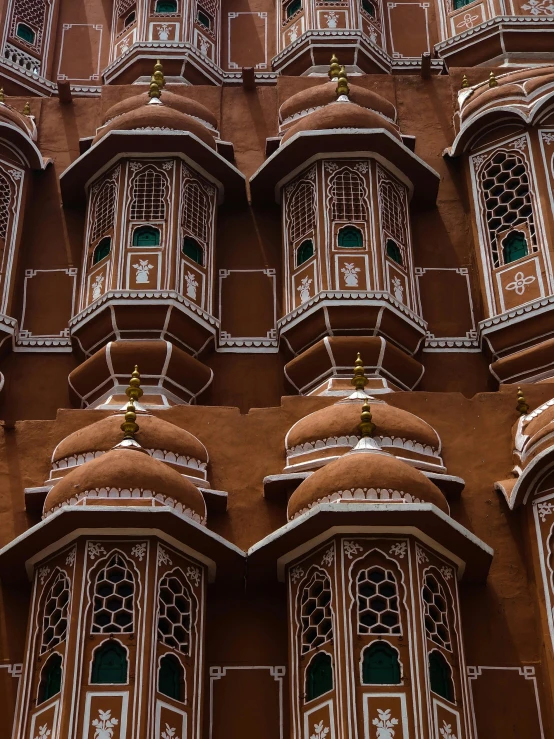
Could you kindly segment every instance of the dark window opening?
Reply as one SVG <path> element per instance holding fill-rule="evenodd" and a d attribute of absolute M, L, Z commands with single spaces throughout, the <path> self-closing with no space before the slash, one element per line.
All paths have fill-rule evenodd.
<path fill-rule="evenodd" d="M 212 26 L 212 19 L 207 13 L 200 9 L 198 9 L 197 14 L 197 22 L 201 25 L 210 30 L 211 30 Z"/>
<path fill-rule="evenodd" d="M 461 8 L 471 3 L 474 0 L 453 0 L 454 11 L 455 10 Z"/>
<path fill-rule="evenodd" d="M 41 704 L 60 692 L 62 680 L 62 658 L 60 654 L 54 653 L 47 661 L 42 671 L 39 689 L 37 704 Z"/>
<path fill-rule="evenodd" d="M 346 226 L 341 228 L 338 234 L 338 247 L 355 248 L 363 247 L 363 237 L 362 232 L 360 229 L 353 226 Z"/>
<path fill-rule="evenodd" d="M 123 684 L 127 682 L 128 666 L 127 655 L 126 651 L 118 642 L 112 641 L 108 641 L 98 648 L 94 655 L 91 677 L 91 684 Z"/>
<path fill-rule="evenodd" d="M 160 229 L 150 226 L 143 226 L 134 230 L 132 244 L 134 246 L 160 246 Z"/>
<path fill-rule="evenodd" d="M 402 255 L 401 249 L 395 241 L 391 239 L 387 239 L 386 244 L 386 253 L 389 258 L 401 266 L 403 264 Z"/>
<path fill-rule="evenodd" d="M 385 642 L 377 642 L 366 648 L 363 654 L 362 673 L 362 679 L 364 684 L 399 684 L 401 679 L 400 666 L 398 658 L 398 654 L 395 649 Z"/>
<path fill-rule="evenodd" d="M 299 266 L 309 260 L 314 254 L 314 247 L 313 242 L 310 238 L 301 243 L 297 250 L 296 257 L 296 266 Z"/>
<path fill-rule="evenodd" d="M 302 9 L 302 0 L 292 0 L 286 7 L 286 17 L 289 18 Z"/>
<path fill-rule="evenodd" d="M 202 266 L 203 264 L 203 250 L 199 243 L 193 238 L 188 236 L 183 239 L 183 243 L 182 250 L 183 254 L 196 263 Z"/>
<path fill-rule="evenodd" d="M 374 18 L 376 17 L 376 13 L 375 6 L 368 0 L 362 0 L 362 9 L 372 17 Z"/>
<path fill-rule="evenodd" d="M 136 13 L 137 12 L 133 11 L 132 12 L 128 14 L 124 21 L 124 28 L 126 28 L 132 24 L 136 21 Z"/>
<path fill-rule="evenodd" d="M 314 657 L 308 667 L 306 673 L 306 701 L 312 700 L 333 689 L 332 659 L 330 655 L 324 652 L 320 652 Z"/>
<path fill-rule="evenodd" d="M 155 7 L 155 12 L 162 14 L 170 14 L 177 13 L 178 8 L 176 0 L 157 0 Z"/>
<path fill-rule="evenodd" d="M 35 31 L 27 25 L 23 23 L 18 23 L 16 29 L 16 36 L 22 40 L 30 44 L 34 44 L 36 36 Z"/>
<path fill-rule="evenodd" d="M 101 240 L 97 245 L 94 250 L 92 263 L 95 265 L 107 256 L 108 256 L 111 250 L 111 237 L 108 236 L 101 239 Z"/>
<path fill-rule="evenodd" d="M 507 264 L 518 260 L 528 255 L 528 246 L 525 234 L 520 231 L 513 231 L 502 241 L 504 263 Z"/>
<path fill-rule="evenodd" d="M 179 661 L 175 656 L 168 654 L 161 658 L 158 679 L 158 691 L 163 694 L 177 701 L 183 701 L 184 671 Z"/>
<path fill-rule="evenodd" d="M 437 651 L 433 651 L 429 656 L 429 671 L 431 690 L 440 696 L 452 702 L 454 699 L 454 691 L 452 679 L 452 673 L 451 669 L 443 655 Z"/>

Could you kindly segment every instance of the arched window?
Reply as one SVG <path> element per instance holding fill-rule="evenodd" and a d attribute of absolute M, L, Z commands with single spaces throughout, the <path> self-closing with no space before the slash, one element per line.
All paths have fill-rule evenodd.
<path fill-rule="evenodd" d="M 133 11 L 127 15 L 124 21 L 124 28 L 126 28 L 133 24 L 136 20 L 136 13 L 137 12 Z"/>
<path fill-rule="evenodd" d="M 50 657 L 45 664 L 41 672 L 41 676 L 38 693 L 37 704 L 41 704 L 60 692 L 62 681 L 62 658 L 60 654 L 54 652 Z"/>
<path fill-rule="evenodd" d="M 360 571 L 357 578 L 358 633 L 387 634 L 401 634 L 401 629 L 397 583 L 393 572 L 377 565 L 369 569 Z"/>
<path fill-rule="evenodd" d="M 93 603 L 92 633 L 132 633 L 134 626 L 134 602 L 135 584 L 133 575 L 124 558 L 117 553 L 112 556 L 108 562 L 97 574 L 94 590 Z"/>
<path fill-rule="evenodd" d="M 378 641 L 372 644 L 364 650 L 363 654 L 362 669 L 362 682 L 365 684 L 399 684 L 401 680 L 401 676 L 400 665 L 397 651 L 386 642 Z"/>
<path fill-rule="evenodd" d="M 209 14 L 202 9 L 198 8 L 197 13 L 197 22 L 209 30 L 211 30 L 213 22 Z"/>
<path fill-rule="evenodd" d="M 314 230 L 316 213 L 315 206 L 315 191 L 312 183 L 305 180 L 303 180 L 293 189 L 288 199 L 286 211 L 287 218 L 289 239 L 293 243 L 308 235 Z"/>
<path fill-rule="evenodd" d="M 108 256 L 111 250 L 111 236 L 106 237 L 102 238 L 95 248 L 93 254 L 92 264 L 95 265 L 107 256 Z"/>
<path fill-rule="evenodd" d="M 190 650 L 192 615 L 192 603 L 188 588 L 180 571 L 176 570 L 165 575 L 160 583 L 159 593 L 158 640 L 168 646 L 188 655 Z"/>
<path fill-rule="evenodd" d="M 183 243 L 182 250 L 183 254 L 196 263 L 203 266 L 203 249 L 195 239 L 190 237 L 186 237 L 183 239 Z"/>
<path fill-rule="evenodd" d="M 386 252 L 387 256 L 395 262 L 400 265 L 403 263 L 401 249 L 395 241 L 391 239 L 386 239 Z"/>
<path fill-rule="evenodd" d="M 142 226 L 133 230 L 132 246 L 160 246 L 160 229 L 150 226 Z"/>
<path fill-rule="evenodd" d="M 36 35 L 34 30 L 27 25 L 23 23 L 18 23 L 16 30 L 16 36 L 20 39 L 29 44 L 33 45 L 35 42 Z"/>
<path fill-rule="evenodd" d="M 425 610 L 425 625 L 427 637 L 440 646 L 451 651 L 450 631 L 448 621 L 448 611 L 446 595 L 444 589 L 435 576 L 429 573 L 425 576 L 423 590 L 422 592 Z"/>
<path fill-rule="evenodd" d="M 184 670 L 178 659 L 174 655 L 168 654 L 161 658 L 158 676 L 158 691 L 163 694 L 178 701 L 183 701 L 184 674 Z"/>
<path fill-rule="evenodd" d="M 314 254 L 314 247 L 313 242 L 310 238 L 301 243 L 297 250 L 296 257 L 296 266 L 299 266 L 309 260 Z"/>
<path fill-rule="evenodd" d="M 444 657 L 439 651 L 435 650 L 429 654 L 429 674 L 431 690 L 449 701 L 454 701 L 454 690 L 452 678 L 452 672 L 448 663 Z"/>
<path fill-rule="evenodd" d="M 291 0 L 286 7 L 286 17 L 289 18 L 293 16 L 297 12 L 302 9 L 302 4 L 301 0 Z"/>
<path fill-rule="evenodd" d="M 512 231 L 502 242 L 503 256 L 504 264 L 511 263 L 528 255 L 528 246 L 525 234 L 520 231 Z"/>
<path fill-rule="evenodd" d="M 70 597 L 70 581 L 64 573 L 59 571 L 45 597 L 42 618 L 42 637 L 40 651 L 41 654 L 47 651 L 65 640 L 67 629 L 68 612 Z"/>
<path fill-rule="evenodd" d="M 354 248 L 363 247 L 363 236 L 361 230 L 353 226 L 347 226 L 340 229 L 338 233 L 338 247 Z"/>
<path fill-rule="evenodd" d="M 393 179 L 389 172 L 378 165 L 378 193 L 379 211 L 386 252 L 389 257 L 399 264 L 403 264 L 402 255 L 402 249 L 407 247 L 408 242 L 407 213 L 407 194 L 405 186 Z M 389 239 L 400 252 L 400 262 L 389 252 Z"/>
<path fill-rule="evenodd" d="M 158 171 L 153 166 L 148 166 L 138 173 L 133 181 L 133 190 L 132 201 L 130 211 L 130 219 L 136 221 L 156 221 L 165 219 L 166 211 L 166 204 L 165 200 L 168 183 L 167 177 Z"/>
<path fill-rule="evenodd" d="M 375 6 L 368 0 L 362 0 L 362 9 L 369 15 L 373 18 L 377 17 L 376 16 Z"/>
<path fill-rule="evenodd" d="M 331 586 L 328 576 L 323 572 L 316 570 L 302 590 L 300 598 L 301 610 L 302 642 L 301 651 L 305 653 L 320 646 L 333 638 L 333 630 L 331 604 Z"/>
<path fill-rule="evenodd" d="M 91 674 L 91 684 L 122 684 L 127 683 L 128 669 L 128 664 L 127 653 L 123 646 L 116 641 L 109 640 L 105 642 L 95 650 Z"/>
<path fill-rule="evenodd" d="M 331 198 L 331 216 L 334 221 L 363 221 L 367 219 L 367 200 L 365 184 L 361 175 L 350 168 L 345 167 L 337 171 L 333 176 L 330 190 Z"/>
<path fill-rule="evenodd" d="M 207 243 L 212 211 L 209 197 L 199 183 L 195 181 L 188 180 L 183 186 L 182 191 L 182 214 L 181 223 L 183 230 L 187 232 L 192 236 L 198 239 L 205 244 Z"/>
<path fill-rule="evenodd" d="M 306 682 L 305 691 L 306 701 L 310 701 L 333 689 L 333 679 L 332 660 L 330 654 L 323 652 L 319 652 L 311 661 L 306 670 Z"/>
<path fill-rule="evenodd" d="M 178 8 L 176 0 L 157 0 L 155 7 L 155 12 L 162 14 L 170 14 L 177 13 Z"/>
<path fill-rule="evenodd" d="M 102 236 L 113 227 L 116 197 L 116 185 L 114 181 L 110 179 L 104 182 L 98 191 L 95 196 L 92 217 L 93 224 L 91 234 L 91 238 L 93 242 Z"/>

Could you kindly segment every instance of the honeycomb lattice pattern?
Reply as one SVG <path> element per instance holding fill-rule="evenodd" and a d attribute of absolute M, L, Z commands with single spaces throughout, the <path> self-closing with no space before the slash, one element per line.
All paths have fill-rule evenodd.
<path fill-rule="evenodd" d="M 0 239 L 5 241 L 6 239 L 8 228 L 11 209 L 10 208 L 12 197 L 12 190 L 8 180 L 4 175 L 0 174 Z"/>
<path fill-rule="evenodd" d="M 490 240 L 493 263 L 496 268 L 503 263 L 501 245 L 502 238 L 513 227 L 524 223 L 528 226 L 532 243 L 529 251 L 537 251 L 536 231 L 534 221 L 529 179 L 526 164 L 522 156 L 515 152 L 502 150 L 495 153 L 483 167 L 480 177 L 484 197 L 487 226 Z"/>
<path fill-rule="evenodd" d="M 333 638 L 332 614 L 331 607 L 331 590 L 329 578 L 323 573 L 318 571 L 314 573 L 304 588 L 301 595 L 302 654 L 320 646 Z"/>
<path fill-rule="evenodd" d="M 41 50 L 42 40 L 43 36 L 47 10 L 47 5 L 46 0 L 15 0 L 12 5 L 12 19 L 10 31 L 11 37 L 17 39 L 18 43 L 23 43 L 24 45 L 39 51 Z M 16 35 L 17 26 L 19 22 L 23 22 L 31 27 L 36 33 L 34 43 L 27 42 Z"/>
<path fill-rule="evenodd" d="M 452 650 L 448 621 L 447 602 L 444 589 L 432 574 L 427 574 L 424 580 L 423 593 L 423 597 L 425 609 L 425 627 L 428 638 L 438 645 L 448 650 Z"/>
<path fill-rule="evenodd" d="M 357 581 L 358 625 L 358 633 L 387 634 L 400 634 L 401 630 L 397 582 L 392 572 L 380 567 L 373 567 L 358 574 Z"/>
<path fill-rule="evenodd" d="M 158 627 L 158 637 L 161 642 L 185 654 L 189 654 L 191 637 L 192 605 L 188 589 L 184 582 L 184 578 L 179 577 L 175 571 L 164 576 L 160 583 Z"/>
<path fill-rule="evenodd" d="M 134 613 L 134 599 L 135 585 L 134 578 L 123 557 L 119 554 L 115 554 L 98 574 L 95 585 L 93 619 L 92 629 L 93 633 L 129 633 L 133 631 Z"/>
<path fill-rule="evenodd" d="M 62 642 L 66 638 L 68 612 L 70 597 L 70 581 L 63 573 L 59 572 L 54 580 L 45 598 L 42 622 L 42 630 L 41 653 L 45 652 Z"/>

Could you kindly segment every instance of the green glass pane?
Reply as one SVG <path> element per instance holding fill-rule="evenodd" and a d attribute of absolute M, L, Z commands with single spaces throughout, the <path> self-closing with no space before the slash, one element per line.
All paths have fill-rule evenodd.
<path fill-rule="evenodd" d="M 38 703 L 44 702 L 53 696 L 60 692 L 62 679 L 62 657 L 55 653 L 48 661 L 43 670 Z"/>
<path fill-rule="evenodd" d="M 296 261 L 297 266 L 299 266 L 310 259 L 314 254 L 314 246 L 312 240 L 308 239 L 301 243 L 297 250 Z"/>
<path fill-rule="evenodd" d="M 313 659 L 309 665 L 306 674 L 306 700 L 310 701 L 329 691 L 333 688 L 333 680 L 331 656 L 326 653 L 319 653 Z"/>
<path fill-rule="evenodd" d="M 363 655 L 362 676 L 364 684 L 396 684 L 400 683 L 400 668 L 397 652 L 388 644 L 384 642 L 376 642 L 365 650 Z"/>
<path fill-rule="evenodd" d="M 157 4 L 156 2 L 155 12 L 160 13 L 177 13 L 177 4 L 176 0 L 158 0 Z"/>
<path fill-rule="evenodd" d="M 91 682 L 94 684 L 119 684 L 127 682 L 127 672 L 128 668 L 127 657 L 125 649 L 116 642 L 107 642 L 96 650 L 92 670 L 92 677 Z"/>
<path fill-rule="evenodd" d="M 124 27 L 127 27 L 136 21 L 136 14 L 134 10 L 126 17 L 124 23 Z"/>
<path fill-rule="evenodd" d="M 472 0 L 454 0 L 454 9 L 458 9 L 467 5 L 474 1 Z"/>
<path fill-rule="evenodd" d="M 159 692 L 167 696 L 176 700 L 181 700 L 182 668 L 177 659 L 171 655 L 161 658 L 160 665 L 158 687 Z"/>
<path fill-rule="evenodd" d="M 35 33 L 30 27 L 22 23 L 18 23 L 16 30 L 16 36 L 26 42 L 32 44 L 35 42 Z"/>
<path fill-rule="evenodd" d="M 198 23 L 209 29 L 211 28 L 211 20 L 209 16 L 207 14 L 200 10 L 198 10 L 197 15 L 197 19 Z"/>
<path fill-rule="evenodd" d="M 363 247 L 363 236 L 361 230 L 353 226 L 346 226 L 339 231 L 338 236 L 338 247 L 355 248 Z"/>
<path fill-rule="evenodd" d="M 429 671 L 431 690 L 449 701 L 453 701 L 453 686 L 451 673 L 451 669 L 443 656 L 438 651 L 433 651 L 429 656 Z"/>
<path fill-rule="evenodd" d="M 388 257 L 398 264 L 402 266 L 402 254 L 400 248 L 396 242 L 391 239 L 387 239 L 386 244 L 386 253 Z"/>
<path fill-rule="evenodd" d="M 362 0 L 362 7 L 364 11 L 368 13 L 371 17 L 375 17 L 376 15 L 375 6 L 368 0 Z"/>
<path fill-rule="evenodd" d="M 99 242 L 94 251 L 93 256 L 93 264 L 96 264 L 106 257 L 110 253 L 111 247 L 111 237 L 105 237 Z"/>
<path fill-rule="evenodd" d="M 286 15 L 288 19 L 298 11 L 302 9 L 302 4 L 301 0 L 293 0 L 286 6 Z"/>
<path fill-rule="evenodd" d="M 182 250 L 183 254 L 185 255 L 193 261 L 200 265 L 203 265 L 203 251 L 201 247 L 196 240 L 190 237 L 185 237 L 183 241 L 183 245 Z"/>
<path fill-rule="evenodd" d="M 160 243 L 160 233 L 159 229 L 149 226 L 144 226 L 136 229 L 133 233 L 133 246 L 158 246 Z"/>
<path fill-rule="evenodd" d="M 509 234 L 502 242 L 504 261 L 505 264 L 515 261 L 527 255 L 528 253 L 528 247 L 526 238 L 523 232 L 516 231 Z"/>

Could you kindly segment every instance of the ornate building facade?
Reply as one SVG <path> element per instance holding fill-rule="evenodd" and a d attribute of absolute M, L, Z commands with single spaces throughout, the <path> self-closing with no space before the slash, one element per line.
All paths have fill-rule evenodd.
<path fill-rule="evenodd" d="M 385 0 L 294 0 L 222 3 L 217 0 L 3 0 L 1 7 L 0 90 L 0 676 L 1 739 L 546 739 L 554 734 L 554 7 L 548 0 L 396 2 Z"/>

